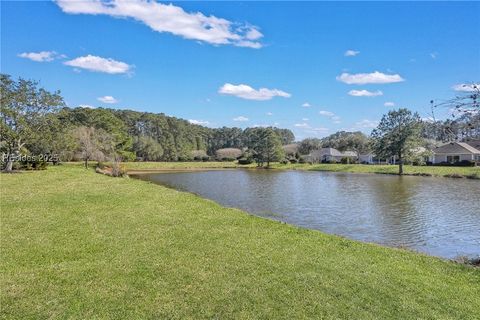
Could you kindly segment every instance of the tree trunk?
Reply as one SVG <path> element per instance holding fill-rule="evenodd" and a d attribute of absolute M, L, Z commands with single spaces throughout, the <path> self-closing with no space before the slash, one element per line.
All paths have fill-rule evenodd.
<path fill-rule="evenodd" d="M 403 162 L 402 157 L 400 154 L 399 156 L 398 162 L 399 166 L 399 175 L 403 175 Z"/>
<path fill-rule="evenodd" d="M 6 172 L 12 172 L 13 170 L 13 162 L 10 155 L 8 155 L 6 166 L 4 170 Z"/>

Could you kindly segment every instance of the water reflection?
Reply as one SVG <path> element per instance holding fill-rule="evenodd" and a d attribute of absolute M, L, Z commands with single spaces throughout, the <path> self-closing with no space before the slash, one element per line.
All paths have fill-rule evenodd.
<path fill-rule="evenodd" d="M 360 174 L 289 171 L 244 170 L 157 174 L 140 175 L 140 178 L 167 185 L 183 190 L 193 192 L 227 206 L 240 208 L 254 214 L 279 220 L 304 227 L 321 230 L 328 233 L 342 235 L 353 239 L 378 243 L 393 246 L 403 246 L 434 255 L 451 258 L 460 255 L 471 255 L 480 254 L 480 182 L 472 180 Z"/>

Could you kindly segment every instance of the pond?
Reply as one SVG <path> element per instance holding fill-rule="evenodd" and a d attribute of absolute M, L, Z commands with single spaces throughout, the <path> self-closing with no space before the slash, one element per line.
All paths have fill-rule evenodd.
<path fill-rule="evenodd" d="M 463 255 L 474 256 L 480 254 L 480 182 L 475 180 L 385 175 L 294 171 L 252 170 L 233 170 L 140 174 L 138 178 L 169 186 L 180 190 L 192 192 L 226 206 L 240 208 L 252 214 L 277 220 L 303 227 L 343 236 L 352 239 L 396 247 L 401 246 L 432 255 L 448 258 L 452 258 Z"/>

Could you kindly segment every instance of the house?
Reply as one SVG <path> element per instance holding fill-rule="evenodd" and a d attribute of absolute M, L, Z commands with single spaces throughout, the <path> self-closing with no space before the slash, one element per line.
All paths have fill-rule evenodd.
<path fill-rule="evenodd" d="M 360 154 L 359 157 L 359 163 L 364 164 L 395 164 L 396 158 L 395 156 L 391 157 L 387 159 L 383 158 L 378 158 L 375 154 L 371 153 L 367 153 L 369 154 Z"/>
<path fill-rule="evenodd" d="M 353 160 L 357 160 L 357 153 L 353 151 L 346 151 L 342 152 L 336 149 L 332 148 L 323 148 L 311 151 L 307 157 L 307 161 L 312 162 L 341 162 L 343 158 L 349 158 Z"/>
<path fill-rule="evenodd" d="M 359 163 L 368 164 L 394 164 L 398 163 L 398 157 L 396 156 L 392 156 L 386 159 L 384 157 L 383 159 L 379 158 L 374 154 L 373 153 L 369 153 L 367 154 L 363 154 L 359 155 Z M 434 157 L 427 155 L 428 151 L 426 148 L 422 147 L 415 147 L 417 148 L 410 149 L 410 153 L 422 157 L 425 162 L 432 162 Z"/>
<path fill-rule="evenodd" d="M 463 141 L 466 143 L 478 150 L 480 150 L 480 139 L 475 139 L 477 140 L 469 140 Z"/>
<path fill-rule="evenodd" d="M 434 154 L 433 163 L 454 163 L 467 160 L 468 161 L 480 161 L 480 150 L 474 147 L 480 144 L 479 140 L 475 140 L 467 142 L 451 142 L 443 145 L 433 150 Z"/>

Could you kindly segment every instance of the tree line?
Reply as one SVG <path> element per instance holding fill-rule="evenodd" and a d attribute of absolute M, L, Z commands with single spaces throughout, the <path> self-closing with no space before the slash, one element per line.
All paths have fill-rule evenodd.
<path fill-rule="evenodd" d="M 15 155 L 22 154 L 42 155 L 47 154 L 58 155 L 58 161 L 84 160 L 87 165 L 89 160 L 130 161 L 176 161 L 207 160 L 215 157 L 219 149 L 233 148 L 242 150 L 242 155 L 259 163 L 268 163 L 278 161 L 281 156 L 281 145 L 294 142 L 295 138 L 291 130 L 276 128 L 210 128 L 190 123 L 182 119 L 154 113 L 98 108 L 66 107 L 60 91 L 50 92 L 40 87 L 38 82 L 22 79 L 14 80 L 9 75 L 1 74 L 1 119 L 0 130 L 1 138 L 0 147 L 3 154 L 3 168 L 8 171 L 12 169 Z M 249 150 L 245 155 L 243 150 Z M 265 149 L 264 145 L 271 146 Z"/>
<path fill-rule="evenodd" d="M 475 91 L 458 96 L 439 106 L 446 106 L 455 112 L 452 118 L 443 121 L 421 120 L 418 114 L 404 108 L 390 111 L 384 115 L 377 128 L 368 136 L 361 132 L 340 131 L 321 139 L 308 138 L 294 144 L 295 136 L 289 129 L 270 128 L 210 128 L 190 123 L 182 119 L 154 113 L 98 108 L 68 108 L 59 91 L 50 92 L 40 87 L 38 82 L 21 78 L 14 80 L 9 75 L 1 74 L 0 147 L 2 154 L 2 170 L 11 171 L 17 155 L 56 155 L 54 163 L 60 161 L 83 160 L 86 166 L 90 160 L 119 162 L 124 161 L 148 161 L 233 160 L 238 159 L 242 164 L 256 161 L 259 166 L 268 165 L 273 161 L 298 162 L 302 156 L 321 148 L 333 148 L 343 151 L 354 151 L 358 154 L 373 153 L 382 158 L 397 157 L 401 174 L 403 163 L 413 157 L 412 150 L 421 146 L 431 149 L 443 142 L 480 137 L 480 108 L 478 102 L 479 90 L 475 85 Z"/>

